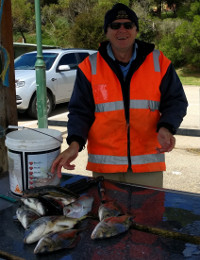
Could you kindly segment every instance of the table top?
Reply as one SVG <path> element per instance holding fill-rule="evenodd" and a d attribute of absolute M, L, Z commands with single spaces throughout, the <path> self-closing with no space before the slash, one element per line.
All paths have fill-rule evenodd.
<path fill-rule="evenodd" d="M 74 249 L 65 249 L 44 255 L 34 255 L 33 250 L 37 244 L 27 245 L 23 244 L 24 228 L 12 220 L 16 212 L 17 204 L 12 202 L 9 207 L 5 208 L 0 211 L 0 250 L 19 257 L 30 260 L 35 259 L 67 259 L 80 260 L 101 259 L 105 260 L 110 259 L 118 260 L 141 259 L 168 259 L 172 260 L 187 259 L 200 259 L 200 245 L 187 242 L 180 239 L 175 239 L 172 237 L 167 237 L 137 230 L 132 228 L 126 232 L 115 237 L 98 240 L 92 240 L 90 236 L 94 228 L 99 220 L 89 218 L 84 220 L 80 225 L 85 228 L 80 234 L 80 240 Z M 106 195 L 108 199 L 115 200 L 121 207 L 124 213 L 131 214 L 134 218 L 135 223 L 147 226 L 184 234 L 200 236 L 200 196 L 194 194 L 178 192 L 166 190 L 157 190 L 150 187 L 141 187 L 133 185 L 128 185 L 105 180 L 104 183 L 106 190 Z M 97 215 L 100 202 L 97 186 L 95 184 L 83 193 L 94 196 L 94 201 L 92 211 L 93 214 Z M 61 187 L 76 180 L 82 176 L 69 176 L 62 180 Z"/>

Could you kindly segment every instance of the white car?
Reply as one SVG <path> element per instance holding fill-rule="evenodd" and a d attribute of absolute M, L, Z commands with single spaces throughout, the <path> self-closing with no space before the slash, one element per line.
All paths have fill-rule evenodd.
<path fill-rule="evenodd" d="M 47 112 L 49 116 L 56 104 L 64 103 L 69 101 L 71 96 L 75 80 L 76 75 L 77 65 L 86 57 L 91 54 L 96 52 L 95 50 L 77 49 L 50 49 L 46 50 L 43 50 L 43 58 L 46 65 L 46 76 L 47 98 Z M 16 58 L 14 63 L 15 69 L 15 75 L 16 97 L 17 107 L 18 111 L 27 111 L 29 115 L 33 118 L 37 118 L 37 112 L 36 89 L 36 76 L 35 67 L 37 52 L 33 50 L 33 52 L 26 53 Z"/>

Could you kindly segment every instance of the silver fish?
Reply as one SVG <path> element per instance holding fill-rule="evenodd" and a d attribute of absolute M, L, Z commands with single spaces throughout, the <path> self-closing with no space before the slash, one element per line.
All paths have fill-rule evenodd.
<path fill-rule="evenodd" d="M 104 219 L 98 223 L 92 232 L 91 237 L 91 239 L 95 239 L 106 238 L 114 236 L 124 232 L 128 230 L 132 224 L 133 218 L 132 216 L 128 215 L 123 215 L 119 216 L 111 217 Z"/>
<path fill-rule="evenodd" d="M 24 204 L 25 205 L 30 208 L 34 210 L 40 214 L 42 216 L 44 216 L 46 214 L 46 210 L 45 207 L 38 198 L 21 198 L 21 200 Z"/>
<path fill-rule="evenodd" d="M 52 197 L 42 196 L 38 196 L 40 197 L 35 198 L 37 197 L 30 198 L 32 197 L 25 198 L 21 198 L 21 200 L 25 205 L 34 210 L 38 212 L 41 216 L 48 215 L 62 215 L 63 211 L 63 206 L 60 202 L 56 200 Z"/>
<path fill-rule="evenodd" d="M 122 211 L 119 205 L 114 201 L 107 201 L 109 202 L 102 203 L 99 208 L 98 211 L 99 220 L 101 221 L 106 218 L 108 217 L 117 216 L 121 215 L 122 213 Z"/>
<path fill-rule="evenodd" d="M 23 191 L 23 197 L 35 197 L 42 196 L 48 194 L 54 195 L 56 196 L 60 196 L 64 197 L 68 195 L 73 197 L 78 198 L 79 196 L 79 195 L 64 187 L 62 187 L 51 185 L 45 185 L 47 186 L 35 187 L 35 188 Z"/>
<path fill-rule="evenodd" d="M 16 214 L 17 218 L 24 228 L 27 229 L 30 225 L 32 222 L 41 217 L 41 215 L 35 211 L 31 209 L 26 206 L 21 205 L 23 206 L 18 207 L 16 211 Z"/>
<path fill-rule="evenodd" d="M 25 232 L 24 239 L 24 243 L 29 244 L 33 243 L 37 241 L 43 236 L 51 232 L 56 232 L 61 231 L 65 229 L 70 229 L 74 227 L 77 223 L 87 217 L 84 217 L 78 219 L 70 218 L 62 215 L 60 216 L 45 216 L 38 219 L 33 222 L 30 226 Z"/>
<path fill-rule="evenodd" d="M 61 197 L 62 196 L 57 196 L 49 194 L 48 195 L 44 195 L 43 197 L 48 198 L 50 198 L 58 202 L 63 207 L 72 203 L 76 201 L 78 199 L 74 197 L 66 194 L 65 196 Z"/>
<path fill-rule="evenodd" d="M 74 218 L 79 218 L 85 215 L 89 212 L 91 211 L 94 198 L 90 196 L 84 195 L 77 200 L 73 203 L 64 207 L 63 210 L 63 214 L 66 216 Z"/>
<path fill-rule="evenodd" d="M 42 237 L 38 242 L 34 250 L 35 255 L 36 254 L 39 254 L 56 251 L 61 249 L 68 248 L 74 248 L 79 239 L 78 232 L 81 230 L 75 229 L 67 229 L 69 230 L 64 230 L 59 232 L 53 233 L 48 234 Z"/>

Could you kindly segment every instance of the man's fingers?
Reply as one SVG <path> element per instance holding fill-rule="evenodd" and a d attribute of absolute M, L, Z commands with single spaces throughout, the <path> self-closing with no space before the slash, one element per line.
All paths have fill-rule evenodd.
<path fill-rule="evenodd" d="M 58 156 L 54 161 L 51 167 L 51 173 L 54 173 L 57 167 L 57 165 L 58 165 L 60 160 L 61 160 L 60 156 Z"/>

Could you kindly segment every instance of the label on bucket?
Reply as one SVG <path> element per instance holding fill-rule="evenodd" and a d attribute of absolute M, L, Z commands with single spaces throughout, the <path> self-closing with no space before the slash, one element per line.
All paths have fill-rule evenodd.
<path fill-rule="evenodd" d="M 53 180 L 54 174 L 51 173 L 50 170 L 53 160 L 58 156 L 60 149 L 58 149 L 49 152 L 25 153 L 26 171 L 27 172 L 26 179 L 26 188 L 31 189 L 37 186 L 40 186 L 47 185 Z"/>
<path fill-rule="evenodd" d="M 8 156 L 9 170 L 9 174 L 10 190 L 14 193 L 18 195 L 21 195 L 23 190 L 24 190 L 24 183 L 23 176 L 24 178 L 23 171 L 23 153 L 14 151 L 13 152 L 9 151 L 8 152 Z"/>
<path fill-rule="evenodd" d="M 52 150 L 47 151 L 35 152 L 21 152 L 15 151 L 8 149 L 9 168 L 9 172 L 10 188 L 12 192 L 18 195 L 22 195 L 23 191 L 27 189 L 31 189 L 35 187 L 47 185 L 56 185 L 59 183 L 59 179 L 56 174 L 51 174 L 50 169 L 54 159 L 57 157 L 60 152 L 60 147 Z"/>

